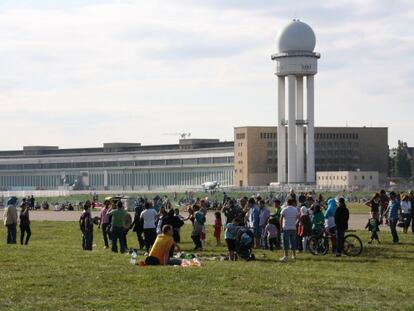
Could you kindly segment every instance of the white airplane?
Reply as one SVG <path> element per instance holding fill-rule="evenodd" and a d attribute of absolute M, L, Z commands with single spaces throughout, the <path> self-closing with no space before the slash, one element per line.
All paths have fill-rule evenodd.
<path fill-rule="evenodd" d="M 201 185 L 205 191 L 209 190 L 213 190 L 217 189 L 220 185 L 220 183 L 216 181 L 211 181 L 213 182 L 206 182 Z"/>

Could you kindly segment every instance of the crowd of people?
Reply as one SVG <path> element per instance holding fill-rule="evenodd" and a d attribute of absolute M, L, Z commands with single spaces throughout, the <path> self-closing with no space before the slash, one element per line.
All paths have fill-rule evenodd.
<path fill-rule="evenodd" d="M 222 209 L 214 212 L 213 236 L 218 247 L 224 238 L 228 251 L 227 259 L 235 261 L 238 257 L 239 239 L 243 238 L 251 244 L 252 248 L 274 250 L 283 249 L 282 262 L 287 262 L 291 250 L 291 260 L 296 260 L 297 253 L 308 250 L 310 237 L 324 233 L 329 234 L 335 255 L 339 257 L 343 252 L 345 232 L 348 228 L 349 214 L 345 199 L 341 197 L 324 199 L 321 195 L 317 196 L 314 192 L 296 194 L 293 189 L 289 193 L 263 198 L 259 195 L 252 197 L 231 198 L 226 195 L 221 203 Z M 131 231 L 135 232 L 140 250 L 145 250 L 146 264 L 164 264 L 175 262 L 172 258 L 173 250 L 180 249 L 181 228 L 187 220 L 192 225 L 191 238 L 194 244 L 193 251 L 202 251 L 206 246 L 206 221 L 210 202 L 206 199 L 195 198 L 187 208 L 187 216 L 183 217 L 178 208 L 174 208 L 168 198 L 163 199 L 158 196 L 152 200 L 141 198 L 137 200 L 133 217 L 127 212 L 121 200 L 115 201 L 111 199 L 105 200 L 99 216 L 92 217 L 92 202 L 86 201 L 78 223 L 82 234 L 82 249 L 92 251 L 94 226 L 98 226 L 103 238 L 105 248 L 109 248 L 114 252 L 128 252 L 127 234 Z M 393 243 L 399 243 L 397 227 L 402 227 L 402 232 L 407 233 L 410 227 L 414 234 L 414 192 L 398 193 L 381 190 L 372 197 L 366 204 L 370 209 L 370 216 L 366 228 L 372 233 L 368 243 L 380 242 L 379 235 L 380 225 L 384 223 L 389 225 Z M 21 234 L 20 243 L 27 245 L 31 236 L 29 213 L 31 203 L 23 199 L 20 205 L 21 210 L 18 218 L 17 206 L 17 198 L 10 197 L 4 212 L 4 223 L 7 228 L 7 243 L 16 244 L 17 226 L 19 222 Z"/>

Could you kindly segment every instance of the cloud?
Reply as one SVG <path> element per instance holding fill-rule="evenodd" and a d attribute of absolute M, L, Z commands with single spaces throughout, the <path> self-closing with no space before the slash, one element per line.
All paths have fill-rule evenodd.
<path fill-rule="evenodd" d="M 0 137 L 4 149 L 15 149 L 27 144 L 56 144 L 62 147 L 96 146 L 106 141 L 137 141 L 147 144 L 176 142 L 175 138 L 162 135 L 168 132 L 192 132 L 194 137 L 217 137 L 230 140 L 233 136 L 233 126 L 276 124 L 276 81 L 270 56 L 275 50 L 275 35 L 291 17 L 299 17 L 312 26 L 317 34 L 317 51 L 322 54 L 316 79 L 316 120 L 318 125 L 370 125 L 390 126 L 390 146 L 399 138 L 414 144 L 414 134 L 401 124 L 410 124 L 410 115 L 405 113 L 395 118 L 390 117 L 390 106 L 396 111 L 410 111 L 413 94 L 412 73 L 414 69 L 413 55 L 414 33 L 410 25 L 414 24 L 414 6 L 408 1 L 303 1 L 299 2 L 251 1 L 160 1 L 42 1 L 25 5 L 19 1 L 8 1 L 0 7 L 0 99 L 3 104 Z"/>

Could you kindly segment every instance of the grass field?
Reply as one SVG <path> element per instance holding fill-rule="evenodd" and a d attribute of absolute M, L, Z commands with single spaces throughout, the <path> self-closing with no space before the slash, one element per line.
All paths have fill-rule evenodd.
<path fill-rule="evenodd" d="M 152 267 L 141 267 L 130 265 L 128 255 L 115 254 L 103 248 L 100 234 L 95 227 L 94 251 L 90 252 L 82 251 L 80 247 L 80 233 L 76 222 L 32 222 L 32 239 L 28 246 L 5 245 L 5 228 L 0 226 L 0 265 L 2 269 L 0 276 L 0 310 L 306 310 L 391 310 L 414 310 L 412 276 L 414 265 L 414 235 L 400 235 L 403 245 L 392 245 L 387 228 L 380 233 L 381 245 L 366 246 L 362 256 L 355 258 L 336 258 L 329 254 L 323 257 L 316 257 L 309 254 L 299 254 L 297 261 L 285 264 L 278 262 L 282 252 L 256 251 L 257 260 L 253 262 L 238 261 L 234 262 L 205 261 L 202 268 Z M 207 247 L 202 256 L 217 256 L 225 252 L 225 247 L 214 247 L 209 225 L 207 236 Z M 189 238 L 189 226 L 185 226 L 182 233 L 184 250 L 193 248 Z M 130 247 L 137 247 L 136 236 L 131 232 L 128 239 Z M 368 238 L 368 232 L 358 232 L 365 242 Z"/>

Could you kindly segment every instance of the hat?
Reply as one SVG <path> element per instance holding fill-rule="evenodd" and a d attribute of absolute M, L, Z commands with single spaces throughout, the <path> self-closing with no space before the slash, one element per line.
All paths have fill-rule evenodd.
<path fill-rule="evenodd" d="M 401 200 L 405 200 L 409 197 L 408 196 L 406 193 L 404 193 L 402 194 L 401 195 Z"/>
<path fill-rule="evenodd" d="M 17 198 L 13 196 L 14 197 L 9 197 L 8 202 L 7 200 L 7 205 L 16 205 L 17 201 Z"/>
<path fill-rule="evenodd" d="M 306 206 L 302 206 L 300 210 L 301 214 L 304 215 L 308 215 L 308 210 Z"/>

